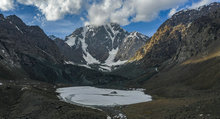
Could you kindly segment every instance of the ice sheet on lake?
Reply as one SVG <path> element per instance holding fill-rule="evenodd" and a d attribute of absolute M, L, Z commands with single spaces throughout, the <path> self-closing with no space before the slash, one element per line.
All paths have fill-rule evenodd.
<path fill-rule="evenodd" d="M 122 90 L 106 89 L 98 88 L 87 86 L 84 86 L 80 87 L 73 87 L 61 88 L 57 89 L 57 92 L 60 93 L 60 96 L 64 101 L 74 103 L 91 106 L 107 106 L 126 105 L 138 103 L 151 101 L 152 99 L 153 98 L 149 95 L 144 94 L 144 92 L 143 91 L 131 90 Z"/>

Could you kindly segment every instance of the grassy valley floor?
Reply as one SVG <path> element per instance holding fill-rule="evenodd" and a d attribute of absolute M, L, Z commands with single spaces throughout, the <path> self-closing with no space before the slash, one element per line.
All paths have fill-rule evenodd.
<path fill-rule="evenodd" d="M 151 102 L 132 105 L 127 106 L 122 109 L 123 111 L 129 119 L 220 119 L 220 61 L 220 57 L 217 56 L 212 58 L 200 61 L 200 62 L 186 64 L 182 64 L 172 67 L 168 67 L 161 69 L 159 73 L 155 75 L 150 79 L 146 80 L 143 84 L 143 86 L 146 90 L 146 93 L 153 96 L 153 101 Z"/>
<path fill-rule="evenodd" d="M 220 92 L 215 92 L 211 90 L 203 94 L 192 96 L 194 97 L 176 98 L 165 98 L 159 97 L 155 98 L 152 102 L 136 104 L 127 106 L 122 109 L 128 118 L 129 119 L 219 119 L 220 117 Z"/>
<path fill-rule="evenodd" d="M 106 119 L 107 114 L 104 112 L 88 108 L 78 106 L 66 103 L 59 100 L 56 93 L 55 92 L 56 88 L 51 85 L 45 83 L 32 81 L 32 83 L 28 82 L 1 81 L 4 84 L 0 86 L 0 119 Z"/>

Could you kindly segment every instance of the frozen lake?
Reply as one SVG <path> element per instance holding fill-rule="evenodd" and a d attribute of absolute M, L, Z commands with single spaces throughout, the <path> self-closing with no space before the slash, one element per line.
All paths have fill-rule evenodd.
<path fill-rule="evenodd" d="M 126 105 L 144 102 L 152 101 L 152 97 L 149 95 L 143 93 L 145 92 L 138 90 L 121 90 L 109 89 L 105 89 L 87 86 L 82 86 L 80 87 L 74 87 L 60 88 L 55 92 L 58 92 L 61 99 L 67 102 L 73 103 L 90 106 L 111 106 L 122 105 Z"/>

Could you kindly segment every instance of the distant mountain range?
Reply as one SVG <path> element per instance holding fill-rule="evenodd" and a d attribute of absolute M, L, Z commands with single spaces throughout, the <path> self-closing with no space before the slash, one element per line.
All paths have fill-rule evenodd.
<path fill-rule="evenodd" d="M 118 24 L 111 23 L 106 25 L 100 26 L 93 26 L 91 25 L 83 27 L 80 28 L 75 30 L 71 35 L 67 36 L 65 40 L 62 40 L 58 38 L 54 40 L 60 50 L 65 56 L 69 60 L 65 63 L 69 63 L 88 67 L 103 71 L 110 71 L 116 66 L 121 65 L 125 63 L 132 57 L 133 57 L 137 50 L 145 44 L 149 38 L 149 37 L 146 36 L 137 32 L 128 33 L 128 32 L 121 28 Z"/>

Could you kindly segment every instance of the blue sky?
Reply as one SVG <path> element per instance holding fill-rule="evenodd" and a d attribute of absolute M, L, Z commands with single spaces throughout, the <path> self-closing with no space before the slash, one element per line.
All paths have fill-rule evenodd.
<path fill-rule="evenodd" d="M 7 7 L 9 3 L 4 5 L 0 3 L 0 13 L 2 13 L 6 16 L 14 14 L 21 18 L 26 24 L 31 25 L 37 25 L 41 27 L 48 35 L 54 35 L 63 38 L 68 35 L 72 33 L 75 29 L 83 26 L 87 23 L 92 24 L 94 23 L 102 24 L 114 21 L 119 23 L 125 29 L 130 32 L 137 31 L 142 33 L 148 36 L 152 36 L 163 22 L 169 18 L 169 14 L 174 14 L 170 12 L 174 10 L 174 13 L 182 9 L 191 8 L 195 7 L 215 1 L 219 0 L 182 0 L 185 2 L 176 2 L 173 0 L 167 0 L 166 6 L 162 5 L 157 5 L 151 8 L 151 4 L 147 6 L 142 5 L 143 9 L 130 11 L 127 8 L 139 9 L 139 4 L 137 8 L 132 4 L 122 9 L 126 9 L 121 11 L 117 14 L 111 12 L 117 12 L 114 10 L 119 9 L 114 2 L 111 4 L 111 0 L 105 0 L 102 1 L 108 1 L 108 4 L 115 9 L 105 8 L 107 3 L 102 3 L 101 4 L 102 0 L 97 1 L 100 1 L 95 3 L 90 3 L 84 6 L 80 4 L 79 8 L 74 7 L 67 11 L 61 12 L 55 12 L 52 15 L 49 13 L 54 11 L 45 11 L 43 7 L 35 3 L 30 0 L 18 0 L 19 2 L 15 0 L 2 0 L 6 2 L 10 1 L 14 2 L 13 3 L 12 7 Z M 126 2 L 121 2 L 123 3 L 118 3 L 120 9 L 125 6 Z M 129 14 L 126 16 L 119 16 L 120 14 L 124 15 L 125 14 Z M 127 9 L 128 12 L 122 12 Z M 144 10 L 146 7 L 146 15 Z M 87 0 L 90 2 L 93 0 Z"/>

